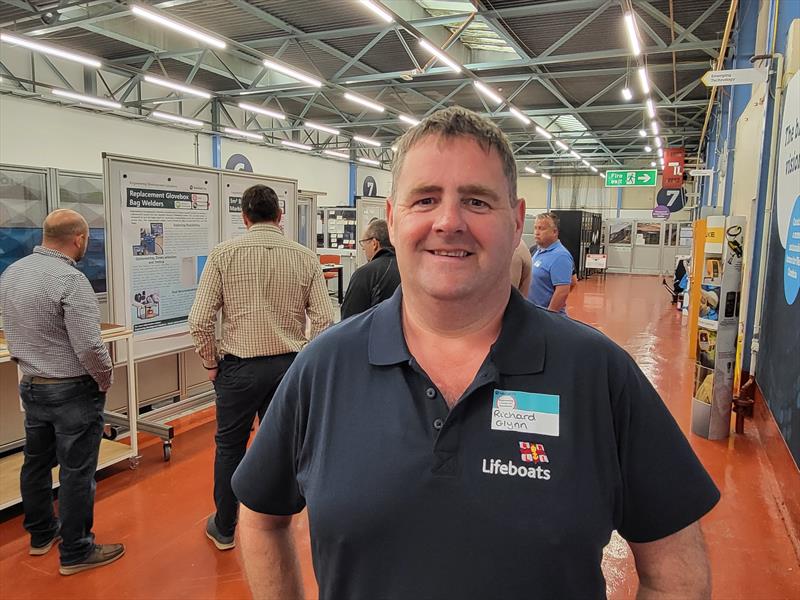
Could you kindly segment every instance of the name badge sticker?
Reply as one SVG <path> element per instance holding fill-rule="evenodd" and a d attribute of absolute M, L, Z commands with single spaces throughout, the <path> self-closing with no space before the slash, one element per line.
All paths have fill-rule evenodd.
<path fill-rule="evenodd" d="M 497 390 L 494 390 L 491 414 L 491 430 L 545 435 L 558 437 L 559 431 L 560 396 L 556 395 L 516 391 Z"/>

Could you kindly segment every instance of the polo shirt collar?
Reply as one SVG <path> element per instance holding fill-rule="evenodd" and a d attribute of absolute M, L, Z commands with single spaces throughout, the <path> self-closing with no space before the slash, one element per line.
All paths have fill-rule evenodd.
<path fill-rule="evenodd" d="M 517 375 L 541 372 L 544 368 L 546 345 L 542 319 L 538 309 L 524 299 L 516 290 L 512 290 L 502 321 L 501 332 L 490 352 L 490 359 L 501 374 Z M 392 297 L 379 305 L 374 311 L 369 335 L 368 354 L 370 365 L 387 366 L 410 361 L 412 357 L 405 341 L 402 326 L 402 290 L 399 286 Z"/>
<path fill-rule="evenodd" d="M 549 251 L 554 250 L 560 247 L 563 247 L 563 244 L 559 241 L 561 240 L 556 240 L 555 242 L 546 248 L 540 248 L 539 251 L 540 253 L 549 252 Z"/>
<path fill-rule="evenodd" d="M 278 233 L 283 235 L 283 232 L 278 225 L 268 222 L 260 222 L 251 225 L 249 231 L 268 231 Z"/>
<path fill-rule="evenodd" d="M 54 249 L 43 247 L 45 246 L 34 246 L 33 253 L 41 254 L 41 255 L 53 257 L 61 260 L 74 267 L 78 264 L 70 257 L 61 252 Z"/>

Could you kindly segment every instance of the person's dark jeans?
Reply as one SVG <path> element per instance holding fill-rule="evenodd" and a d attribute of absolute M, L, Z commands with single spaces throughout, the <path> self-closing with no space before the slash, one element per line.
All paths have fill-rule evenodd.
<path fill-rule="evenodd" d="M 239 503 L 231 488 L 231 477 L 244 456 L 254 419 L 257 415 L 261 421 L 278 386 L 297 354 L 291 353 L 276 356 L 241 359 L 228 355 L 219 364 L 219 370 L 215 381 L 217 430 L 215 438 L 216 446 L 214 469 L 214 497 L 216 508 L 215 523 L 221 535 L 228 536 L 233 535 L 237 521 Z"/>
<path fill-rule="evenodd" d="M 95 476 L 103 427 L 103 414 L 105 395 L 90 376 L 81 380 L 55 384 L 20 383 L 20 394 L 25 412 L 25 433 L 24 460 L 20 477 L 24 516 L 23 526 L 30 533 L 32 546 L 42 546 L 60 531 L 62 542 L 59 546 L 61 565 L 79 564 L 90 555 L 94 548 L 94 536 L 92 532 L 95 488 Z M 52 497 L 52 481 L 51 468 L 59 464 L 59 519 L 55 516 Z"/>

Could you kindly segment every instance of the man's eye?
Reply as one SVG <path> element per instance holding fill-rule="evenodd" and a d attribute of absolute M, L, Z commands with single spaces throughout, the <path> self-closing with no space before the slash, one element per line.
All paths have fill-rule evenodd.
<path fill-rule="evenodd" d="M 476 198 L 471 198 L 466 201 L 468 205 L 473 208 L 486 208 L 489 206 L 487 202 Z"/>
<path fill-rule="evenodd" d="M 418 199 L 415 203 L 416 205 L 427 206 L 433 204 L 434 200 L 433 198 L 427 197 L 429 198 L 424 198 Z"/>

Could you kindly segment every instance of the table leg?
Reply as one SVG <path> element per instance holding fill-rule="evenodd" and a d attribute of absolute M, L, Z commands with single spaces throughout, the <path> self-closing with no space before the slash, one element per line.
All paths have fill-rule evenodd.
<path fill-rule="evenodd" d="M 340 307 L 343 303 L 343 268 L 339 268 L 338 273 L 338 299 Z"/>

